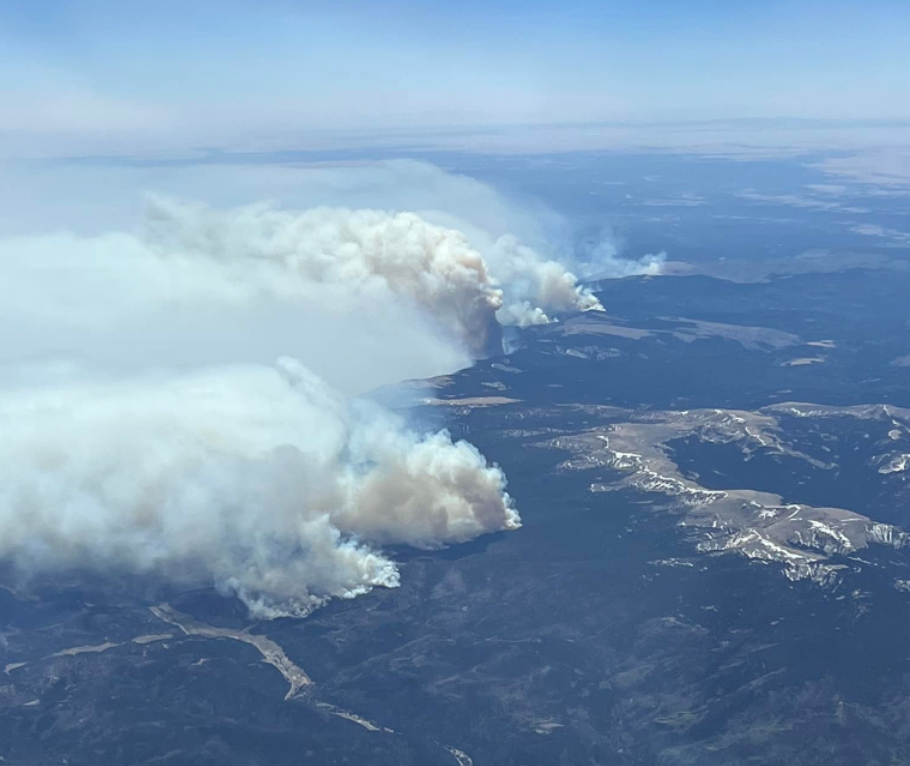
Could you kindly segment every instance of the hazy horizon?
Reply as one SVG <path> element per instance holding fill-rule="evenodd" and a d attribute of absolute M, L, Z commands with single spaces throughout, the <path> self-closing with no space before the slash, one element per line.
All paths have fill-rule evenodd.
<path fill-rule="evenodd" d="M 741 119 L 902 121 L 910 119 L 910 85 L 905 77 L 910 19 L 900 3 L 880 0 L 859 7 L 847 2 L 774 2 L 752 7 L 705 0 L 684 6 L 659 0 L 629 6 L 574 0 L 555 7 L 543 2 L 486 4 L 470 2 L 451 9 L 418 2 L 364 3 L 200 2 L 189 8 L 168 0 L 143 7 L 98 0 L 27 2 L 13 0 L 0 7 L 0 128 L 6 156 L 23 157 L 189 150 L 201 146 L 289 145 L 301 131 L 388 131 L 593 124 L 681 123 Z"/>

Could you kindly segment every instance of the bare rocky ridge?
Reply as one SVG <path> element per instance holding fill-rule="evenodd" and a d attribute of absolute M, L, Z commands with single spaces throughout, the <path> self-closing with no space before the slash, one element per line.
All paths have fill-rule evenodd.
<path fill-rule="evenodd" d="M 572 457 L 562 464 L 563 470 L 579 471 L 598 465 L 618 470 L 621 476 L 614 483 L 592 483 L 591 492 L 609 492 L 623 486 L 668 496 L 684 512 L 683 525 L 698 529 L 701 539 L 697 547 L 702 552 L 731 551 L 759 561 L 783 563 L 783 572 L 790 580 L 809 579 L 825 584 L 848 566 L 828 563 L 833 555 L 847 556 L 874 544 L 902 548 L 910 546 L 910 535 L 889 524 L 880 523 L 852 510 L 787 502 L 778 494 L 747 489 L 711 490 L 682 475 L 667 445 L 686 435 L 711 443 L 735 443 L 747 458 L 758 450 L 785 455 L 827 470 L 835 468 L 788 445 L 777 418 L 784 413 L 802 418 L 845 417 L 876 420 L 884 417 L 891 421 L 889 436 L 893 441 L 910 432 L 910 411 L 888 406 L 829 407 L 798 403 L 783 403 L 757 411 L 705 410 L 629 413 L 629 420 L 574 435 L 559 436 L 542 444 L 570 451 Z M 884 475 L 905 470 L 909 456 L 899 452 L 885 452 L 872 458 L 870 469 Z"/>

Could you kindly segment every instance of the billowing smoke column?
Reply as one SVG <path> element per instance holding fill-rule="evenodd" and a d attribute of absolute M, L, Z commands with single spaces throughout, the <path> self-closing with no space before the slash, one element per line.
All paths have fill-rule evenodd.
<path fill-rule="evenodd" d="M 544 323 L 549 312 L 600 307 L 566 270 L 505 236 L 481 254 L 458 230 L 429 223 L 416 214 L 328 208 L 291 212 L 260 206 L 225 211 L 155 199 L 142 231 L 87 237 L 51 235 L 0 240 L 0 417 L 0 557 L 32 573 L 68 567 L 149 573 L 176 581 L 211 582 L 239 596 L 256 616 L 303 615 L 331 598 L 355 597 L 375 586 L 396 586 L 399 573 L 381 546 L 404 544 L 430 550 L 521 525 L 501 472 L 467 442 L 453 442 L 446 432 L 417 435 L 395 416 L 373 405 L 343 398 L 298 362 L 288 359 L 271 368 L 245 355 L 245 345 L 292 343 L 296 334 L 327 334 L 339 357 L 347 354 L 344 315 L 406 307 L 408 316 L 433 325 L 444 340 L 480 358 L 501 351 L 501 324 Z M 231 359 L 199 363 L 214 341 Z M 381 342 L 393 346 L 401 330 L 392 326 Z M 168 322 L 178 329 L 163 340 L 155 333 Z M 164 352 L 181 343 L 180 365 Z M 263 323 L 263 310 L 283 307 Z M 120 353 L 135 361 L 118 367 Z"/>
<path fill-rule="evenodd" d="M 532 249 L 522 245 L 513 236 L 505 236 L 496 240 L 490 258 L 496 263 L 496 272 L 508 287 L 507 292 L 511 300 L 507 301 L 498 315 L 501 324 L 523 327 L 535 324 L 544 324 L 552 321 L 546 311 L 564 312 L 571 311 L 603 310 L 600 302 L 589 290 L 578 285 L 576 277 L 561 264 L 552 260 L 544 260 Z"/>
<path fill-rule="evenodd" d="M 413 213 L 389 213 L 380 211 L 318 208 L 297 213 L 257 206 L 226 212 L 156 198 L 149 217 L 148 238 L 164 253 L 194 254 L 235 264 L 252 260 L 278 267 L 305 286 L 326 285 L 343 288 L 351 300 L 370 290 L 384 289 L 415 303 L 463 344 L 476 359 L 502 352 L 500 322 L 523 326 L 548 322 L 547 311 L 600 309 L 600 304 L 591 292 L 579 286 L 575 277 L 555 261 L 545 260 L 510 237 L 499 238 L 487 262 L 458 230 L 432 225 Z"/>
<path fill-rule="evenodd" d="M 0 404 L 0 555 L 29 570 L 86 565 L 102 571 L 150 572 L 173 579 L 214 580 L 223 589 L 236 593 L 257 616 L 303 615 L 332 597 L 354 597 L 377 585 L 396 586 L 397 567 L 374 546 L 397 543 L 428 549 L 466 541 L 488 532 L 518 528 L 520 521 L 505 490 L 505 477 L 466 442 L 453 442 L 445 432 L 418 437 L 391 415 L 364 403 L 350 405 L 294 360 L 281 360 L 277 368 L 235 367 L 177 377 L 150 376 L 142 380 L 90 382 L 64 378 L 24 390 L 5 390 Z"/>

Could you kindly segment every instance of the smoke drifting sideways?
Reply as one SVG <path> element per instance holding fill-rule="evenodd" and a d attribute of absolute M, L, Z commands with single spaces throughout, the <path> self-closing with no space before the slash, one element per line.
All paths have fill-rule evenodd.
<path fill-rule="evenodd" d="M 147 574 L 181 583 L 211 583 L 243 600 L 254 617 L 302 616 L 332 598 L 353 598 L 377 586 L 395 587 L 400 574 L 383 547 L 397 544 L 432 550 L 521 525 L 502 474 L 471 445 L 442 433 L 419 434 L 388 410 L 335 391 L 333 386 L 450 371 L 456 363 L 500 352 L 502 325 L 547 322 L 552 312 L 601 308 L 568 270 L 507 235 L 488 237 L 478 249 L 465 233 L 412 212 L 319 207 L 294 211 L 263 204 L 226 209 L 155 198 L 140 228 L 91 234 L 35 233 L 0 239 L 0 556 L 26 575 L 70 569 Z M 396 357 L 391 367 L 376 360 Z"/>

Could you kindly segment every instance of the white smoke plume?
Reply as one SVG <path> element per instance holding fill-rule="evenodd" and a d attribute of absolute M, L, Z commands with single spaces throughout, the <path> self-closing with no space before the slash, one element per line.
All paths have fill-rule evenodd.
<path fill-rule="evenodd" d="M 141 379 L 101 381 L 55 375 L 40 386 L 6 387 L 0 399 L 0 555 L 30 569 L 77 566 L 158 574 L 173 579 L 213 578 L 219 587 L 236 593 L 256 616 L 303 615 L 332 597 L 356 597 L 377 585 L 396 586 L 397 568 L 376 546 L 397 543 L 430 549 L 521 525 L 505 489 L 505 477 L 468 443 L 452 441 L 445 432 L 423 437 L 409 431 L 390 414 L 363 403 L 349 404 L 294 360 L 282 360 L 277 367 L 226 367 L 179 376 L 149 375 Z"/>
<path fill-rule="evenodd" d="M 663 270 L 666 260 L 666 253 L 651 254 L 645 255 L 636 260 L 620 257 L 616 238 L 606 233 L 602 233 L 595 241 L 587 243 L 585 257 L 587 264 L 586 282 L 593 283 L 603 280 L 639 275 L 659 275 Z"/>
<path fill-rule="evenodd" d="M 312 311 L 335 317 L 378 307 L 409 307 L 450 342 L 442 346 L 462 349 L 475 359 L 501 352 L 501 323 L 523 325 L 548 321 L 547 312 L 599 308 L 596 298 L 557 262 L 543 259 L 511 237 L 500 238 L 486 260 L 459 231 L 428 223 L 414 213 L 318 208 L 297 212 L 262 205 L 222 211 L 203 205 L 153 199 L 141 235 L 123 232 L 91 237 L 62 235 L 1 240 L 5 297 L 0 312 L 10 322 L 46 325 L 52 320 L 104 332 L 146 312 L 168 310 L 153 323 L 163 327 L 175 313 L 205 309 L 210 312 L 268 310 Z M 197 331 L 203 318 L 196 316 L 191 331 Z M 53 343 L 60 336 L 55 325 Z"/>
<path fill-rule="evenodd" d="M 579 285 L 576 276 L 556 261 L 542 259 L 536 252 L 520 243 L 513 236 L 504 236 L 495 241 L 490 258 L 507 287 L 504 305 L 498 316 L 503 325 L 525 326 L 548 323 L 552 319 L 546 312 L 604 310 L 599 301 L 589 289 Z"/>
<path fill-rule="evenodd" d="M 241 199 L 224 199 L 220 207 L 153 197 L 142 225 L 62 225 L 56 234 L 57 218 L 0 240 L 0 557 L 32 573 L 70 567 L 143 573 L 181 582 L 209 582 L 238 595 L 257 616 L 302 615 L 331 598 L 355 597 L 376 586 L 396 586 L 399 573 L 382 546 L 437 548 L 521 525 L 501 472 L 467 443 L 454 441 L 444 432 L 420 435 L 387 411 L 335 392 L 357 393 L 395 380 L 444 373 L 501 349 L 501 327 L 548 322 L 559 312 L 600 308 L 596 298 L 560 262 L 542 255 L 542 216 L 523 216 L 483 184 L 417 165 L 418 188 L 377 207 L 396 179 L 416 173 L 414 163 L 365 171 L 376 183 L 357 193 L 359 181 L 330 172 L 290 202 L 248 205 Z M 315 193 L 334 186 L 359 207 L 344 207 L 330 194 Z M 93 208 L 76 193 L 74 207 L 88 219 Z M 310 205 L 313 196 L 324 196 L 333 206 Z"/>
<path fill-rule="evenodd" d="M 466 442 L 453 443 L 446 433 L 417 436 L 389 413 L 335 393 L 299 363 L 286 360 L 272 370 L 242 358 L 200 371 L 198 359 L 220 328 L 226 356 L 243 321 L 224 325 L 225 316 L 248 320 L 254 345 L 279 323 L 260 323 L 262 308 L 287 307 L 278 319 L 305 322 L 284 332 L 325 333 L 342 356 L 349 326 L 339 335 L 333 320 L 363 307 L 409 306 L 404 316 L 434 323 L 444 336 L 477 354 L 496 352 L 502 292 L 483 259 L 457 231 L 430 225 L 414 214 L 322 209 L 293 213 L 261 207 L 224 211 L 157 201 L 142 234 L 114 233 L 96 237 L 57 235 L 6 240 L 0 248 L 1 331 L 8 356 L 0 376 L 0 556 L 31 572 L 67 567 L 136 571 L 184 581 L 208 580 L 239 596 L 256 616 L 302 615 L 331 598 L 357 596 L 378 585 L 396 586 L 398 571 L 379 546 L 397 544 L 433 549 L 521 525 L 500 472 Z M 111 333 L 124 326 L 137 349 L 129 370 L 102 364 L 86 350 L 110 346 Z M 172 319 L 171 341 L 184 334 L 186 372 L 169 371 L 158 323 Z M 195 336 L 197 323 L 208 323 L 208 334 Z M 47 364 L 61 356 L 77 362 Z M 39 336 L 46 345 L 34 354 Z M 126 351 L 114 348 L 114 361 Z"/>
<path fill-rule="evenodd" d="M 306 285 L 343 286 L 355 301 L 360 294 L 379 286 L 411 300 L 449 329 L 476 358 L 501 352 L 501 335 L 496 321 L 523 326 L 550 321 L 545 312 L 602 309 L 598 300 L 589 290 L 578 285 L 577 278 L 556 261 L 546 260 L 512 236 L 500 237 L 484 258 L 460 231 L 429 223 L 412 212 L 390 213 L 380 211 L 318 208 L 296 213 L 259 205 L 226 212 L 159 199 L 153 202 L 151 218 L 153 241 L 167 252 L 195 253 L 232 264 L 255 258 L 281 267 Z"/>
<path fill-rule="evenodd" d="M 471 247 L 460 232 L 429 224 L 413 213 L 388 213 L 380 211 L 319 208 L 298 212 L 256 206 L 223 212 L 199 205 L 190 206 L 158 199 L 152 204 L 149 230 L 151 243 L 164 254 L 206 258 L 224 266 L 259 272 L 258 281 L 272 280 L 267 289 L 304 295 L 327 289 L 352 306 L 365 295 L 382 292 L 413 303 L 477 358 L 501 352 L 501 333 L 494 314 L 502 305 L 502 291 L 481 255 Z"/>

